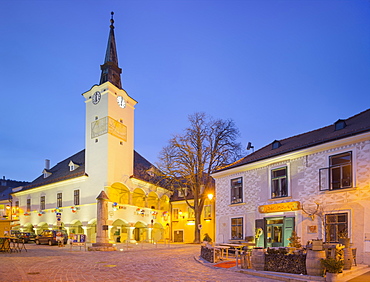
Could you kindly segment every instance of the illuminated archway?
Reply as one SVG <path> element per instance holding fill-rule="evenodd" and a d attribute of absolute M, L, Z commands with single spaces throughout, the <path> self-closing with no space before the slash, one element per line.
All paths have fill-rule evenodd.
<path fill-rule="evenodd" d="M 158 206 L 159 198 L 157 194 L 158 193 L 156 193 L 152 191 L 152 192 L 149 193 L 147 199 L 147 204 L 149 208 L 154 209 L 158 209 Z"/>
<path fill-rule="evenodd" d="M 95 243 L 96 241 L 96 229 L 97 219 L 95 218 L 88 222 L 86 236 L 87 234 L 87 242 Z"/>
<path fill-rule="evenodd" d="M 152 234 L 152 238 L 154 242 L 157 242 L 164 239 L 164 229 L 162 225 L 163 224 L 157 223 L 156 222 L 153 226 Z"/>
<path fill-rule="evenodd" d="M 133 193 L 132 200 L 132 204 L 139 207 L 145 207 L 145 200 L 146 196 L 144 191 L 142 189 L 138 188 L 136 188 Z"/>
<path fill-rule="evenodd" d="M 140 221 L 138 221 L 137 223 L 136 221 L 134 232 L 134 239 L 138 242 L 142 242 L 147 240 L 148 236 L 148 230 L 147 226 L 144 222 Z"/>
<path fill-rule="evenodd" d="M 73 220 L 70 225 L 69 231 L 70 235 L 71 233 L 74 234 L 83 234 L 84 232 L 83 228 L 82 227 L 82 223 L 78 220 Z"/>
<path fill-rule="evenodd" d="M 163 195 L 160 199 L 160 208 L 159 208 L 160 210 L 169 211 L 170 209 L 170 200 L 168 196 L 167 195 Z"/>
<path fill-rule="evenodd" d="M 121 204 L 130 204 L 130 192 L 129 188 L 125 185 L 119 182 L 115 182 L 107 189 L 108 195 L 108 197 L 111 202 L 115 202 Z"/>
<path fill-rule="evenodd" d="M 125 242 L 126 242 L 128 238 L 128 234 L 130 225 L 127 221 L 120 219 L 118 219 L 113 222 L 111 230 L 110 238 L 113 238 L 114 242 L 120 243 Z"/>

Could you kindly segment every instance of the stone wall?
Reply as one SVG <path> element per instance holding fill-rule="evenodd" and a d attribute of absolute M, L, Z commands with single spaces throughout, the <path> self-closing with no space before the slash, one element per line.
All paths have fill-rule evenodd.
<path fill-rule="evenodd" d="M 217 261 L 217 259 L 220 255 L 220 251 L 219 249 L 215 249 L 211 246 L 201 246 L 201 257 L 209 262 L 213 263 Z M 214 255 L 214 251 L 216 251 L 215 257 Z M 214 261 L 214 258 L 216 258 L 216 261 Z"/>
<path fill-rule="evenodd" d="M 283 272 L 288 273 L 298 274 L 302 274 L 307 275 L 306 268 L 306 254 L 265 254 L 265 271 Z"/>

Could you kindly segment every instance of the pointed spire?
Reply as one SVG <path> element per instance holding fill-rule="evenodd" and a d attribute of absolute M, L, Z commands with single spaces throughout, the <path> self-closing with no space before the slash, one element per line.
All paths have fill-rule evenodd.
<path fill-rule="evenodd" d="M 114 32 L 114 22 L 113 18 L 114 12 L 111 12 L 111 18 L 110 22 L 111 22 L 107 48 L 104 63 L 101 67 L 102 72 L 101 73 L 100 84 L 105 83 L 103 82 L 109 81 L 117 87 L 121 89 L 122 87 L 120 74 L 121 76 L 122 69 L 118 67 L 118 58 L 117 54 L 116 47 Z"/>

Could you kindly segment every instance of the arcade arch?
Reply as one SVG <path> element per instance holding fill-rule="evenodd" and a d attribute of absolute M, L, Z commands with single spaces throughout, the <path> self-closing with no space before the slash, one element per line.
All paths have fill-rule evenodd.
<path fill-rule="evenodd" d="M 147 199 L 147 204 L 149 208 L 154 209 L 158 209 L 159 198 L 157 194 L 158 193 L 156 193 L 152 191 L 150 192 L 149 193 Z"/>
<path fill-rule="evenodd" d="M 96 241 L 96 231 L 97 233 L 96 228 L 97 220 L 96 218 L 91 220 L 88 223 L 86 233 L 87 238 L 87 242 L 95 243 Z"/>
<path fill-rule="evenodd" d="M 167 195 L 163 195 L 160 199 L 160 205 L 159 209 L 162 210 L 169 211 L 170 209 L 170 200 L 168 196 Z"/>
<path fill-rule="evenodd" d="M 129 239 L 128 236 L 129 228 L 130 226 L 128 222 L 124 220 L 120 219 L 118 219 L 113 222 L 111 230 L 110 238 L 113 238 L 114 242 L 125 242 Z"/>
<path fill-rule="evenodd" d="M 138 188 L 136 188 L 133 193 L 132 200 L 132 205 L 140 207 L 145 207 L 145 201 L 146 197 L 145 193 L 142 189 Z"/>
<path fill-rule="evenodd" d="M 130 204 L 130 191 L 127 186 L 119 182 L 114 182 L 108 189 L 108 196 L 111 202 L 116 202 L 120 204 Z"/>
<path fill-rule="evenodd" d="M 141 242 L 149 240 L 148 239 L 148 230 L 147 225 L 143 222 L 140 221 L 136 222 L 134 230 L 134 240 L 138 241 L 136 242 Z"/>
<path fill-rule="evenodd" d="M 163 226 L 159 223 L 155 223 L 153 226 L 152 233 L 152 240 L 155 242 L 157 242 L 163 239 L 164 239 L 164 230 Z"/>
<path fill-rule="evenodd" d="M 84 228 L 83 230 L 81 221 L 77 220 L 73 220 L 70 225 L 69 229 L 69 233 L 76 234 L 83 234 L 84 232 Z"/>

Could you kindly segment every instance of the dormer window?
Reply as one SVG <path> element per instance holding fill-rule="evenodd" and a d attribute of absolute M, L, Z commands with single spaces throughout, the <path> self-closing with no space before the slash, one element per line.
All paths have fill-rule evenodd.
<path fill-rule="evenodd" d="M 79 167 L 80 166 L 72 161 L 69 162 L 70 171 L 73 171 Z"/>
<path fill-rule="evenodd" d="M 272 148 L 273 150 L 279 148 L 281 145 L 280 141 L 275 140 L 272 144 Z"/>
<path fill-rule="evenodd" d="M 43 173 L 45 179 L 46 178 L 48 177 L 53 174 L 52 173 L 50 170 L 46 169 L 44 169 L 42 173 Z"/>
<path fill-rule="evenodd" d="M 180 198 L 185 197 L 186 197 L 188 193 L 187 192 L 187 188 L 182 188 L 178 190 L 178 197 L 182 197 Z"/>
<path fill-rule="evenodd" d="M 342 120 L 340 119 L 334 123 L 335 127 L 335 131 L 337 131 L 345 128 L 346 127 L 346 123 L 345 120 Z"/>

